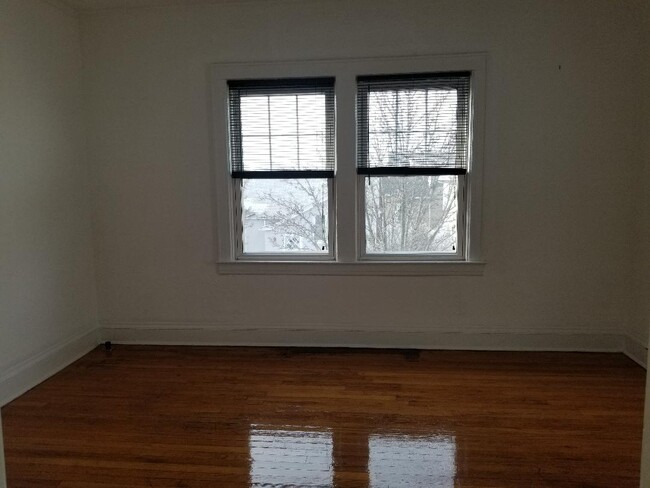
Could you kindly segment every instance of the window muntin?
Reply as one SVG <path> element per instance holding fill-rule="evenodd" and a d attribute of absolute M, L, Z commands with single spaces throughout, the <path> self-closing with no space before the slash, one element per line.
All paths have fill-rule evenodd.
<path fill-rule="evenodd" d="M 452 73 L 357 77 L 357 170 L 359 177 L 360 207 L 359 226 L 362 257 L 392 259 L 462 259 L 465 255 L 465 189 L 469 158 L 470 99 L 470 74 L 465 72 Z"/>

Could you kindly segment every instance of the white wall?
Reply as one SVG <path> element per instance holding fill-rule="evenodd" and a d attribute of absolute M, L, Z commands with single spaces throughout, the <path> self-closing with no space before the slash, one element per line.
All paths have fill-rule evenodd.
<path fill-rule="evenodd" d="M 91 162 L 95 178 L 97 271 L 100 322 L 106 326 L 169 327 L 266 327 L 502 331 L 618 332 L 638 319 L 631 293 L 636 226 L 634 182 L 641 157 L 635 149 L 641 135 L 631 123 L 638 119 L 639 80 L 635 79 L 640 27 L 636 2 L 592 1 L 586 16 L 582 1 L 505 0 L 490 2 L 463 1 L 287 0 L 108 11 L 86 15 L 83 22 L 84 59 L 87 66 Z M 483 277 L 441 277 L 221 276 L 216 274 L 211 173 L 207 68 L 213 62 L 427 54 L 488 51 L 489 55 L 487 125 L 483 218 L 484 255 L 488 265 Z"/>
<path fill-rule="evenodd" d="M 650 42 L 650 0 L 642 0 L 644 13 L 640 18 L 644 19 L 640 50 L 640 60 L 639 64 L 641 68 L 638 72 L 643 88 L 643 101 L 639 104 L 643 111 L 639 114 L 641 118 L 637 124 L 641 132 L 641 142 L 640 147 L 643 157 L 639 163 L 638 171 L 639 175 L 636 187 L 639 202 L 635 210 L 638 224 L 636 239 L 637 243 L 636 259 L 634 291 L 637 298 L 638 314 L 638 320 L 632 323 L 629 332 L 630 336 L 647 345 L 649 337 L 650 323 L 650 54 L 649 50 Z"/>
<path fill-rule="evenodd" d="M 644 24 L 645 28 L 641 53 L 644 71 L 641 79 L 644 84 L 644 112 L 642 125 L 645 159 L 643 167 L 644 178 L 640 178 L 642 189 L 640 203 L 640 231 L 642 247 L 641 254 L 643 258 L 642 263 L 637 269 L 641 270 L 642 281 L 639 287 L 642 292 L 640 301 L 642 305 L 641 314 L 643 318 L 641 322 L 641 328 L 646 334 L 645 338 L 647 343 L 650 327 L 650 51 L 650 0 L 644 0 L 645 9 Z"/>
<path fill-rule="evenodd" d="M 644 9 L 645 29 L 641 53 L 643 65 L 642 80 L 644 80 L 644 119 L 641 125 L 644 131 L 645 151 L 644 177 L 642 181 L 642 197 L 640 201 L 641 213 L 641 238 L 642 246 L 641 253 L 643 260 L 640 267 L 641 273 L 641 281 L 638 288 L 642 291 L 640 299 L 641 307 L 641 326 L 646 332 L 650 331 L 650 54 L 648 50 L 650 43 L 650 0 L 644 0 Z M 641 472 L 641 488 L 650 486 L 650 375 L 646 377 L 646 391 L 643 446 Z"/>
<path fill-rule="evenodd" d="M 79 19 L 72 11 L 41 0 L 0 0 L 0 331 L 0 404 L 62 365 L 60 359 L 51 354 L 70 346 L 69 340 L 96 328 L 96 318 L 89 196 L 81 90 L 81 56 Z M 43 360 L 43 369 L 29 371 L 30 379 L 16 377 L 24 372 L 34 361 Z"/>

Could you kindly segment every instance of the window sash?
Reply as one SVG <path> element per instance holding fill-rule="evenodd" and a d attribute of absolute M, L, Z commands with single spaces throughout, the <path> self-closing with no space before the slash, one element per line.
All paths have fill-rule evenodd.
<path fill-rule="evenodd" d="M 457 196 L 457 248 L 455 253 L 414 252 L 394 253 L 371 253 L 367 252 L 366 236 L 367 232 L 366 225 L 366 210 L 365 193 L 366 175 L 359 174 L 357 178 L 357 244 L 359 251 L 359 261 L 461 261 L 466 259 L 467 241 L 468 237 L 466 225 L 467 221 L 466 215 L 467 211 L 467 175 L 458 175 Z"/>
<path fill-rule="evenodd" d="M 307 78 L 291 78 L 232 80 L 227 81 L 229 94 L 228 105 L 229 149 L 230 171 L 232 178 L 290 178 L 300 173 L 300 177 L 312 178 L 333 177 L 335 168 L 335 100 L 334 89 L 335 77 L 309 77 Z M 279 166 L 273 169 L 274 161 L 272 154 L 273 138 L 280 136 L 271 134 L 270 119 L 268 140 L 269 148 L 268 169 L 252 169 L 247 164 L 243 148 L 244 135 L 243 133 L 241 100 L 249 96 L 263 96 L 284 95 L 297 96 L 319 94 L 325 95 L 324 115 L 325 119 L 325 152 L 323 164 L 318 166 L 311 164 L 304 168 L 300 168 L 300 152 L 297 155 L 295 168 L 279 160 Z M 301 135 L 297 127 L 295 135 L 298 141 Z M 303 138 L 311 134 L 302 134 Z M 297 121 L 299 116 L 296 111 Z"/>
<path fill-rule="evenodd" d="M 240 261 L 263 261 L 267 262 L 280 261 L 334 261 L 336 257 L 336 251 L 335 247 L 336 239 L 336 228 L 335 221 L 336 217 L 335 194 L 335 178 L 327 178 L 328 190 L 328 252 L 313 253 L 307 252 L 258 253 L 248 253 L 244 251 L 243 236 L 244 238 L 243 219 L 242 178 L 232 178 L 232 193 L 234 201 L 234 240 L 235 260 Z"/>
<path fill-rule="evenodd" d="M 471 72 L 446 72 L 388 75 L 357 76 L 357 173 L 368 175 L 458 175 L 466 174 L 468 170 L 471 120 Z M 384 92 L 395 92 L 398 98 L 400 91 L 414 91 L 417 90 L 448 90 L 454 90 L 456 94 L 456 130 L 444 129 L 437 131 L 455 136 L 455 147 L 452 152 L 455 156 L 453 164 L 372 164 L 370 152 L 371 133 L 370 128 L 370 107 L 369 98 L 371 93 Z M 398 135 L 405 131 L 399 131 L 399 107 L 395 106 L 395 144 L 399 139 Z M 425 102 L 425 133 L 434 132 L 429 130 L 428 113 L 428 98 Z"/>

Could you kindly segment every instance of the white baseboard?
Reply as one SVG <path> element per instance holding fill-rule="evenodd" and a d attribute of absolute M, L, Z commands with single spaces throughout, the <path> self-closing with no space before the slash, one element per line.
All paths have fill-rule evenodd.
<path fill-rule="evenodd" d="M 639 340 L 630 336 L 624 336 L 624 344 L 623 353 L 631 359 L 644 368 L 647 369 L 648 353 L 648 347 Z"/>
<path fill-rule="evenodd" d="M 4 405 L 58 372 L 93 349 L 101 342 L 108 340 L 118 344 L 229 346 L 359 347 L 366 348 L 402 348 L 456 350 L 622 352 L 645 368 L 647 349 L 639 341 L 627 336 L 610 331 L 588 332 L 575 330 L 529 331 L 524 332 L 516 331 L 471 329 L 466 332 L 440 331 L 417 329 L 399 330 L 373 329 L 317 328 L 258 327 L 227 327 L 222 325 L 142 324 L 116 324 L 82 333 L 58 344 L 35 356 L 15 365 L 0 375 L 0 406 Z"/>
<path fill-rule="evenodd" d="M 99 329 L 95 328 L 72 337 L 53 346 L 30 358 L 16 364 L 0 374 L 0 406 L 3 406 L 58 372 L 90 351 L 98 345 L 100 336 Z"/>
<path fill-rule="evenodd" d="M 608 331 L 598 332 L 570 331 L 563 330 L 524 332 L 474 329 L 466 332 L 442 331 L 419 329 L 402 330 L 372 329 L 316 328 L 258 327 L 234 327 L 194 324 L 115 324 L 104 326 L 102 330 L 102 338 L 117 344 L 183 345 L 281 346 L 324 347 L 404 348 L 460 350 L 556 351 L 623 352 L 623 338 L 620 334 Z"/>

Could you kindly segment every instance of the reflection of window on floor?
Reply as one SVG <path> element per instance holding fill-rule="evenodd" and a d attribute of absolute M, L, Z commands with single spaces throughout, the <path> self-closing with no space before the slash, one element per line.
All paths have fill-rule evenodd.
<path fill-rule="evenodd" d="M 455 441 L 454 437 L 436 436 L 429 437 L 393 436 L 370 435 L 368 440 L 369 452 L 368 466 L 370 477 L 370 488 L 379 488 L 408 487 L 413 488 L 444 488 L 453 487 L 456 473 L 455 455 L 456 455 Z"/>
<path fill-rule="evenodd" d="M 294 430 L 283 430 L 265 429 L 258 426 L 251 426 L 249 442 L 250 446 L 251 466 L 251 487 L 267 487 L 286 486 L 310 488 L 321 488 L 333 486 L 333 448 L 332 433 L 324 431 Z"/>

